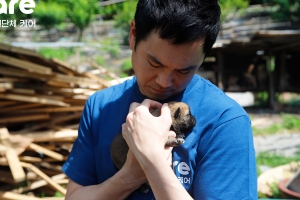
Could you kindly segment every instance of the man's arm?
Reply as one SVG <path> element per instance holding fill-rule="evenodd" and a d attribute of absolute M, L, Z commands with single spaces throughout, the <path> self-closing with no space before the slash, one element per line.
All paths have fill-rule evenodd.
<path fill-rule="evenodd" d="M 149 182 L 156 199 L 164 199 L 162 200 L 171 199 L 192 199 L 188 193 L 178 180 L 170 166 L 170 159 L 166 159 L 166 155 L 171 154 L 171 149 L 166 149 L 165 144 L 170 134 L 169 130 L 171 123 L 170 111 L 166 103 L 163 105 L 161 111 L 161 117 L 155 117 L 149 113 L 149 109 L 158 106 L 158 102 L 149 100 L 145 100 L 141 105 L 137 104 L 132 104 L 125 124 L 123 124 L 122 131 L 124 137 L 130 149 L 134 154 L 145 174 Z"/>
<path fill-rule="evenodd" d="M 134 156 L 129 149 L 126 162 L 123 168 L 120 170 L 113 176 L 101 184 L 88 186 L 82 186 L 71 180 L 70 181 L 67 188 L 66 200 L 70 199 L 71 200 L 83 200 L 81 199 L 97 200 L 101 199 L 102 200 L 120 199 L 124 199 L 128 196 L 135 190 L 139 188 L 142 184 L 146 182 L 146 178 L 144 173 Z"/>

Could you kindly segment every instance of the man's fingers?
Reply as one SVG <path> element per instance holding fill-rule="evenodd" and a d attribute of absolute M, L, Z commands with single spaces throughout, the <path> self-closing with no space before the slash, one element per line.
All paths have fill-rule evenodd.
<path fill-rule="evenodd" d="M 162 106 L 162 104 L 156 101 L 148 99 L 146 99 L 140 104 L 147 107 L 148 109 L 153 108 L 158 108 Z"/>
<path fill-rule="evenodd" d="M 170 117 L 170 110 L 167 103 L 164 103 L 161 108 L 161 116 L 166 117 Z"/>
<path fill-rule="evenodd" d="M 129 113 L 134 111 L 140 104 L 136 102 L 134 102 L 130 104 Z"/>
<path fill-rule="evenodd" d="M 176 137 L 176 133 L 174 131 L 170 131 L 167 133 L 169 134 L 167 135 L 175 138 Z"/>

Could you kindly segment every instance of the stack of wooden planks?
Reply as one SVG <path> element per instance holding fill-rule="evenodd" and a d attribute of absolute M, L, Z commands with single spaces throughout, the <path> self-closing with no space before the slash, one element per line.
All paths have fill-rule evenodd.
<path fill-rule="evenodd" d="M 45 199 L 63 199 L 66 192 L 65 186 L 69 180 L 63 173 L 61 168 L 68 155 L 77 136 L 77 130 L 82 110 L 87 99 L 94 92 L 111 86 L 111 84 L 98 76 L 88 72 L 81 73 L 62 61 L 55 59 L 47 59 L 36 52 L 32 50 L 10 46 L 5 44 L 0 44 L 0 199 L 16 200 L 39 199 L 43 196 L 48 197 L 53 196 L 58 193 L 62 197 L 42 198 Z M 90 65 L 115 80 L 117 77 L 89 60 Z"/>

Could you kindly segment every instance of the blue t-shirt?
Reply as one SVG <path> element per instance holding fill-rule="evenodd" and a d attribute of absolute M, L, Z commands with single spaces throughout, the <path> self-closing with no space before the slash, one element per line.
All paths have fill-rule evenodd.
<path fill-rule="evenodd" d="M 250 119 L 244 109 L 213 84 L 197 75 L 195 75 L 185 90 L 165 101 L 183 101 L 189 105 L 192 113 L 196 119 L 196 125 L 191 133 L 186 135 L 184 144 L 173 149 L 173 169 L 178 179 L 194 199 L 200 200 L 209 199 L 257 199 L 257 179 L 254 146 Z M 110 145 L 115 135 L 121 131 L 121 126 L 125 121 L 131 102 L 141 103 L 146 97 L 140 91 L 135 77 L 123 83 L 97 92 L 90 96 L 85 106 L 80 122 L 78 137 L 68 158 L 62 169 L 70 179 L 83 186 L 100 184 L 115 174 L 118 170 L 114 165 L 110 156 Z M 145 194 L 141 193 L 140 190 L 136 190 L 127 199 L 145 200 L 150 199 L 155 199 L 151 191 Z"/>

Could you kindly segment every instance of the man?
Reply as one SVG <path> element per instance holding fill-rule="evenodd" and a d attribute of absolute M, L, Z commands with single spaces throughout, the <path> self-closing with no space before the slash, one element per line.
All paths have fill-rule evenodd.
<path fill-rule="evenodd" d="M 135 16 L 131 24 L 129 36 L 129 41 L 132 51 L 132 64 L 136 77 L 123 83 L 98 92 L 93 95 L 88 99 L 80 121 L 79 134 L 67 161 L 62 168 L 70 179 L 67 190 L 66 199 L 164 199 L 257 199 L 255 155 L 250 121 L 246 112 L 234 101 L 228 97 L 214 85 L 195 74 L 198 69 L 204 61 L 205 56 L 215 41 L 219 31 L 220 9 L 217 0 L 139 0 Z M 183 145 L 173 148 L 165 148 L 164 145 L 169 135 L 175 136 L 169 130 L 171 122 L 170 112 L 165 103 L 169 101 L 183 101 L 189 105 L 192 113 L 196 119 L 196 125 L 191 133 L 187 134 Z M 118 171 L 110 157 L 110 145 L 115 135 L 121 131 L 129 147 L 126 164 Z M 138 188 L 147 181 L 151 184 L 151 191 L 143 194 Z M 154 117 L 149 113 L 149 109 L 161 107 L 161 117 Z"/>

